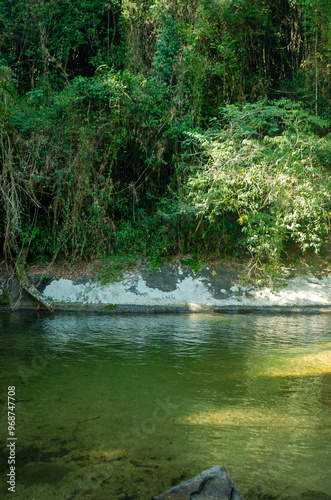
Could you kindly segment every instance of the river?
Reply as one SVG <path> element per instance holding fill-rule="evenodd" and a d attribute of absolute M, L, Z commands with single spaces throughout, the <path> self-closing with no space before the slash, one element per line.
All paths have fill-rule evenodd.
<path fill-rule="evenodd" d="M 175 314 L 151 315 L 42 314 L 20 313 L 0 313 L 1 402 L 0 455 L 1 482 L 0 497 L 14 499 L 83 499 L 146 500 L 214 465 L 228 466 L 239 490 L 248 500 L 262 498 L 322 500 L 331 496 L 331 317 L 327 315 L 267 315 Z M 7 420 L 7 387 L 15 387 L 15 492 L 8 492 L 6 482 L 9 454 Z"/>

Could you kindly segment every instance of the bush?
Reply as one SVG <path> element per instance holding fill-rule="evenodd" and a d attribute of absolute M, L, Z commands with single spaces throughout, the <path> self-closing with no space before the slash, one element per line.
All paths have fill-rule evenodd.
<path fill-rule="evenodd" d="M 288 242 L 297 242 L 303 251 L 312 248 L 318 253 L 330 227 L 331 185 L 328 165 L 321 162 L 321 158 L 329 156 L 331 149 L 330 136 L 322 138 L 315 133 L 316 128 L 326 129 L 330 123 L 310 115 L 297 104 L 287 100 L 268 103 L 264 101 L 242 106 L 228 106 L 221 109 L 221 119 L 207 132 L 187 132 L 186 144 L 199 149 L 200 161 L 191 166 L 187 163 L 181 169 L 185 175 L 183 186 L 183 197 L 190 208 L 194 208 L 196 216 L 210 228 L 216 227 L 220 217 L 228 213 L 234 213 L 241 228 L 241 245 L 256 258 L 278 262 Z"/>

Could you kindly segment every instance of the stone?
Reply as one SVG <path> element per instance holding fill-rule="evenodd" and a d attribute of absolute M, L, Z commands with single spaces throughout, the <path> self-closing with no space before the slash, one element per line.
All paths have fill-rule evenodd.
<path fill-rule="evenodd" d="M 193 478 L 174 487 L 162 494 L 153 497 L 153 500 L 245 500 L 236 487 L 228 469 L 222 466 L 215 466 L 204 471 Z"/>

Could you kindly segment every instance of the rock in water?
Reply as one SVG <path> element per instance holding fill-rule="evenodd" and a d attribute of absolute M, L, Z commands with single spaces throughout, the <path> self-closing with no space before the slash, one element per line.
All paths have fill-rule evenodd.
<path fill-rule="evenodd" d="M 191 479 L 175 487 L 160 495 L 153 497 L 153 500 L 244 500 L 243 497 L 237 489 L 228 469 L 222 466 L 214 466 Z"/>

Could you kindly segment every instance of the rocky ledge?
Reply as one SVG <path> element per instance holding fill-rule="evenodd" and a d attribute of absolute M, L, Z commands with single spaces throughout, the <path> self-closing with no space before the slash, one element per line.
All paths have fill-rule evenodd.
<path fill-rule="evenodd" d="M 248 280 L 240 269 L 226 268 L 222 265 L 205 266 L 195 273 L 189 266 L 168 263 L 152 273 L 147 266 L 140 266 L 135 271 L 129 272 L 119 280 L 105 285 L 88 277 L 83 277 L 68 279 L 54 275 L 33 275 L 28 278 L 48 300 L 53 302 L 56 310 L 86 310 L 112 313 L 131 312 L 301 312 L 331 312 L 331 273 L 327 272 L 291 271 L 285 272 L 270 284 Z M 33 309 L 38 307 L 38 302 L 21 289 L 15 280 L 3 280 L 0 284 L 0 309 Z"/>

